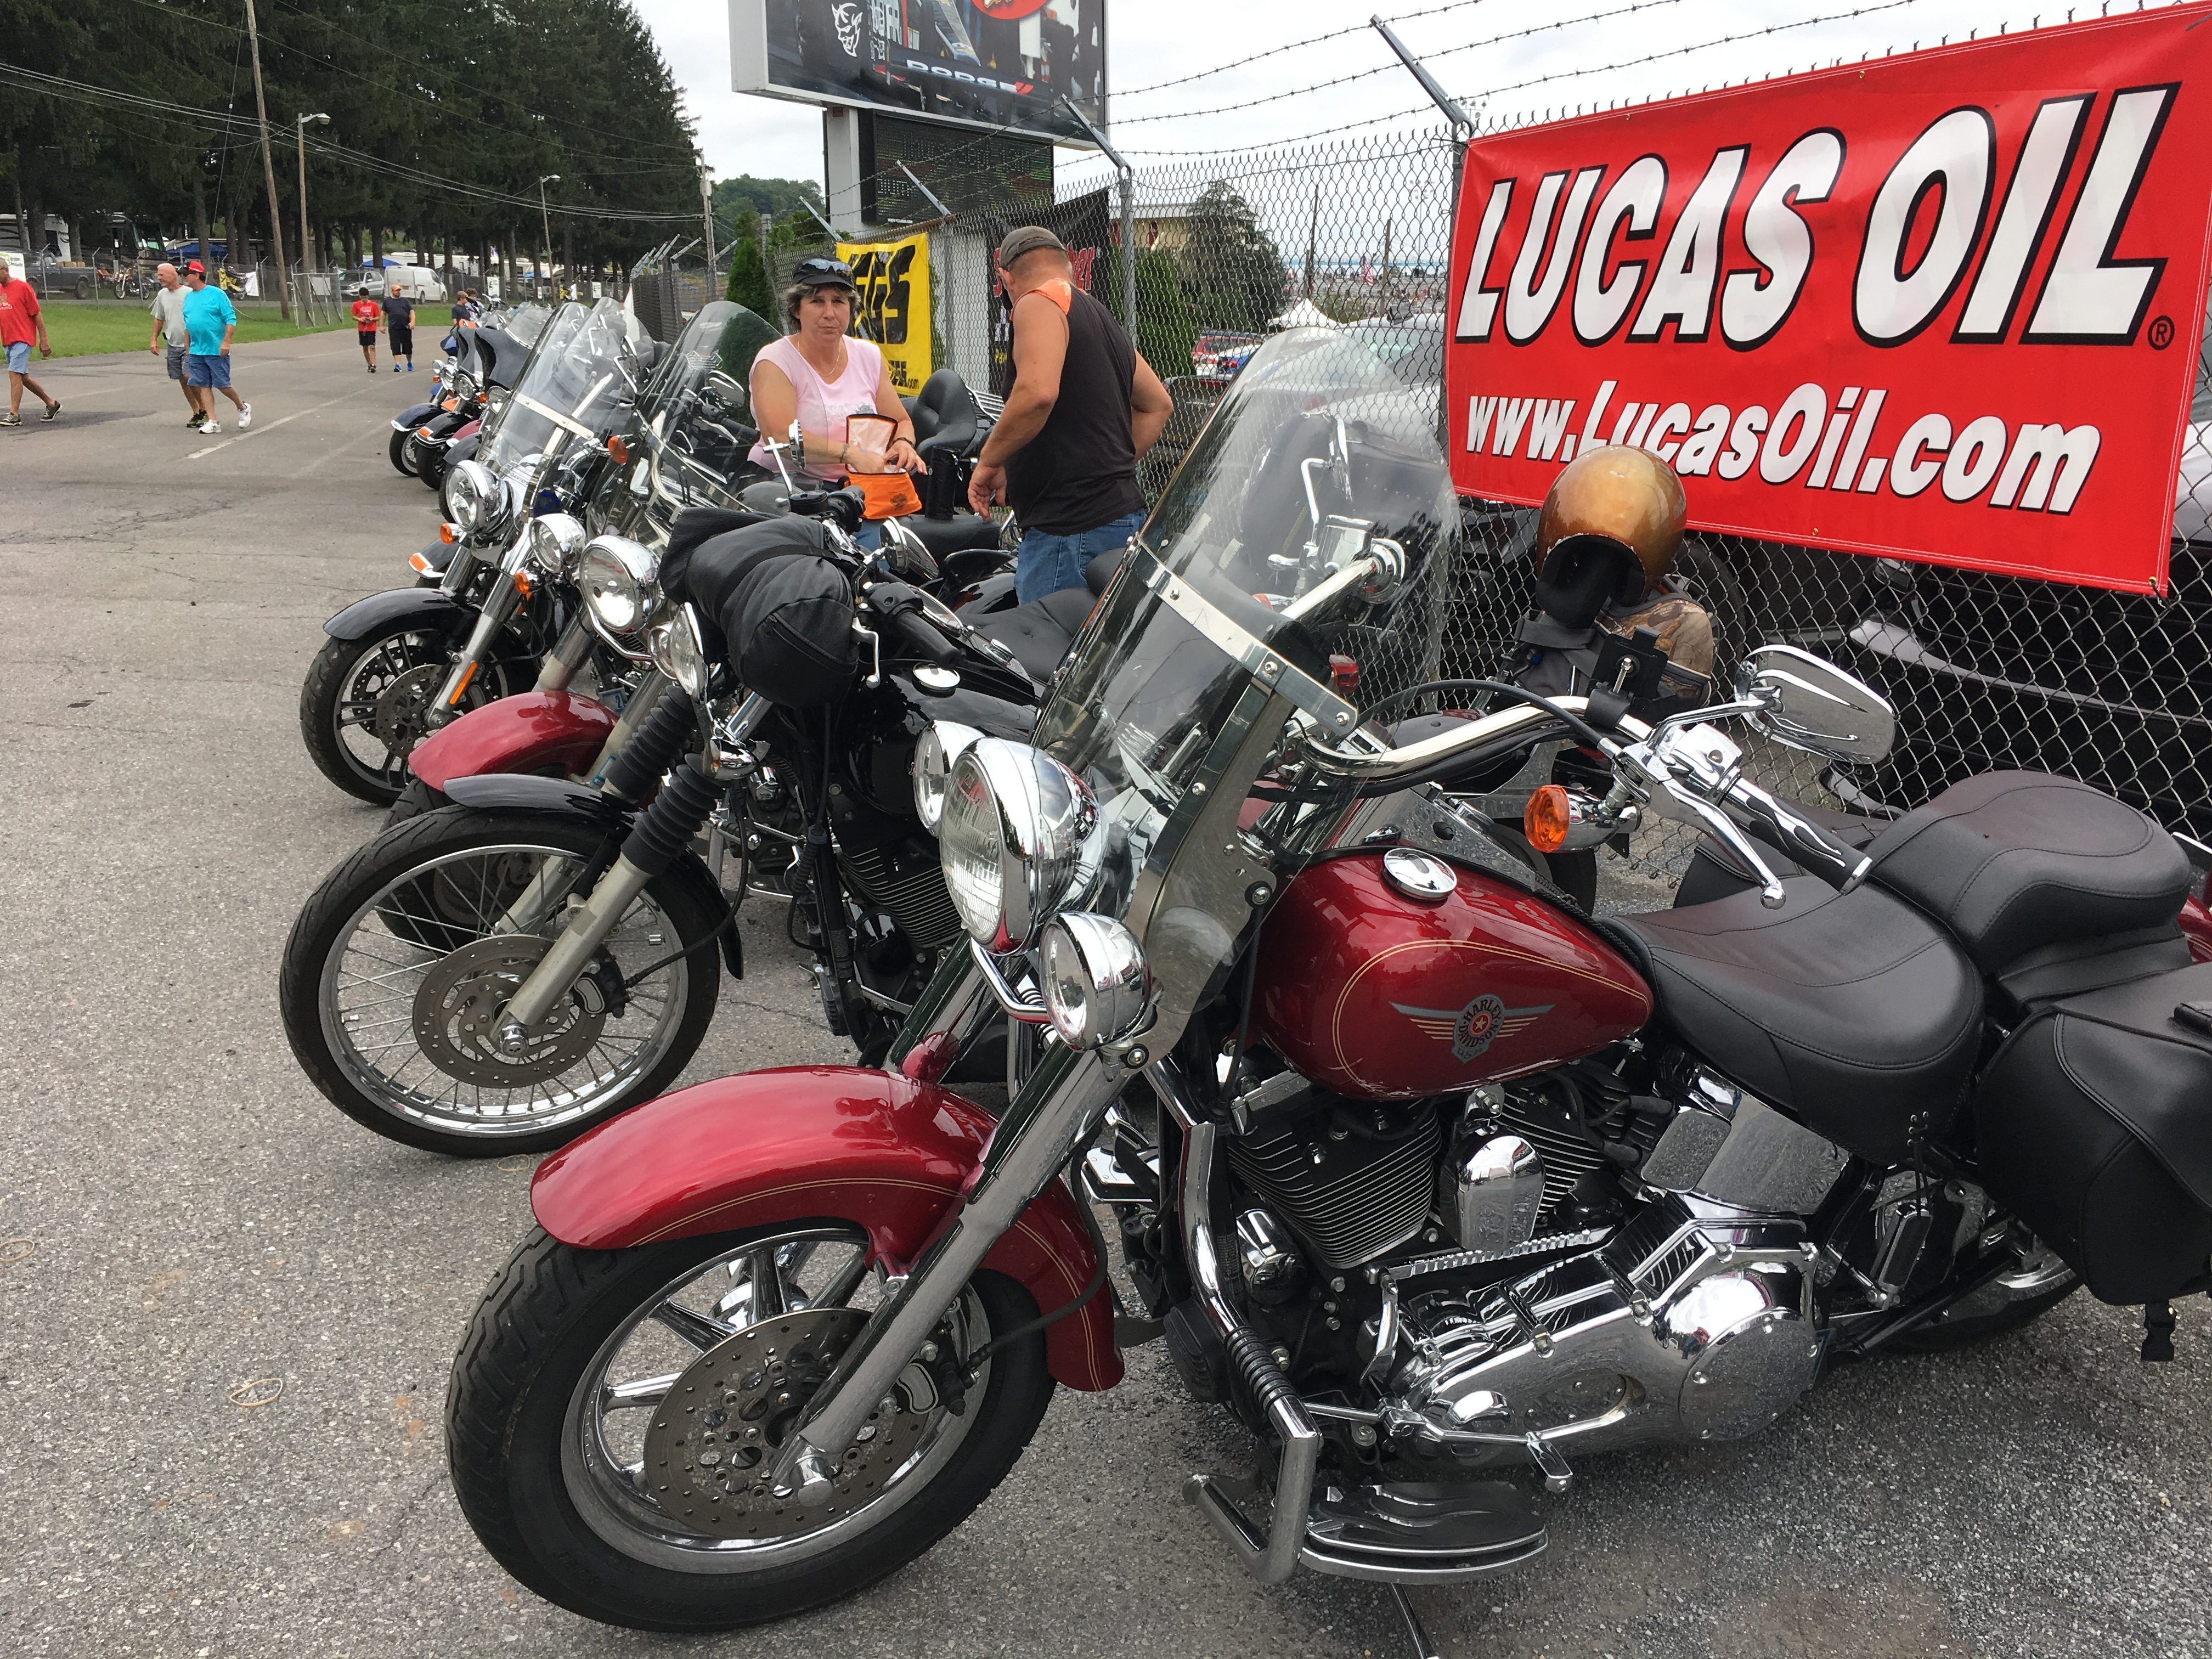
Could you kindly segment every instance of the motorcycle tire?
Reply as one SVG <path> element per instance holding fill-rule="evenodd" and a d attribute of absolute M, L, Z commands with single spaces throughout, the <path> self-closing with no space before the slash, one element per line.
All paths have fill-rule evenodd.
<path fill-rule="evenodd" d="M 443 445 L 425 443 L 417 439 L 413 441 L 410 448 L 411 471 L 433 493 L 440 489 L 447 464 L 447 451 Z"/>
<path fill-rule="evenodd" d="M 574 1249 L 538 1231 L 518 1250 L 480 1303 L 454 1363 L 448 1389 L 446 1432 L 453 1488 L 466 1519 L 491 1554 L 527 1589 L 575 1613 L 608 1624 L 671 1633 L 726 1630 L 786 1617 L 847 1597 L 919 1557 L 977 1508 L 1011 1470 L 1035 1432 L 1054 1391 L 1040 1332 L 1017 1338 L 991 1356 L 988 1379 L 966 1399 L 961 1437 L 933 1470 L 922 1460 L 922 1485 L 875 1521 L 810 1550 L 804 1538 L 757 1551 L 706 1551 L 638 1529 L 625 1551 L 605 1535 L 621 1526 L 569 1422 L 613 1349 L 673 1287 L 747 1244 L 793 1231 L 789 1223 L 740 1233 L 685 1238 L 618 1252 Z M 1036 1316 L 1036 1303 L 1018 1283 L 984 1271 L 971 1279 L 966 1308 L 978 1308 L 990 1332 L 1006 1333 Z M 893 1483 L 846 1518 L 847 1528 L 899 1490 Z M 689 1558 L 691 1571 L 661 1563 Z M 595 1528 L 579 1500 L 603 1518 Z M 769 1559 L 780 1548 L 798 1559 Z"/>
<path fill-rule="evenodd" d="M 409 464 L 411 432 L 395 431 L 389 439 L 387 453 L 392 466 L 404 476 L 413 476 L 413 469 Z"/>
<path fill-rule="evenodd" d="M 665 1091 L 695 1054 L 711 1022 L 720 989 L 720 953 L 713 945 L 729 913 L 710 886 L 679 864 L 648 883 L 644 896 L 661 920 L 617 960 L 611 947 L 602 951 L 615 971 L 661 961 L 685 944 L 707 944 L 655 969 L 668 975 L 673 1016 L 636 1039 L 641 1066 L 586 1097 L 538 1113 L 483 1112 L 481 1087 L 468 1108 L 442 1097 L 454 1073 L 436 1067 L 404 1091 L 349 1040 L 341 1048 L 339 1033 L 367 1030 L 337 1006 L 346 951 L 374 910 L 385 929 L 377 944 L 424 951 L 420 964 L 366 951 L 363 957 L 381 963 L 380 981 L 417 969 L 424 977 L 449 961 L 456 944 L 483 938 L 486 919 L 511 899 L 453 884 L 480 907 L 474 917 L 441 898 L 435 874 L 411 875 L 454 865 L 469 854 L 495 848 L 553 852 L 580 866 L 599 848 L 600 831 L 573 819 L 519 812 L 479 812 L 459 805 L 425 814 L 374 838 L 334 869 L 311 896 L 293 926 L 280 963 L 280 1015 L 295 1055 L 319 1091 L 361 1125 L 402 1144 L 457 1157 L 495 1157 L 552 1151 L 617 1112 Z M 392 1009 L 409 992 L 385 985 L 377 1024 L 415 1018 Z M 395 1073 L 422 1054 L 410 1025 L 410 1057 L 394 1063 Z"/>
<path fill-rule="evenodd" d="M 418 779 L 411 779 L 387 810 L 383 827 L 387 830 L 452 804 L 450 798 Z"/>
<path fill-rule="evenodd" d="M 302 739 L 318 769 L 340 789 L 373 805 L 389 807 L 407 786 L 406 757 L 428 732 L 421 711 L 442 684 L 445 667 L 465 640 L 464 628 L 441 634 L 404 620 L 386 630 L 356 640 L 326 639 L 303 681 L 299 708 Z M 507 667 L 494 659 L 472 679 L 464 697 L 465 710 L 505 696 L 509 690 Z M 363 732 L 368 745 L 383 749 L 381 757 L 348 744 L 349 731 Z"/>

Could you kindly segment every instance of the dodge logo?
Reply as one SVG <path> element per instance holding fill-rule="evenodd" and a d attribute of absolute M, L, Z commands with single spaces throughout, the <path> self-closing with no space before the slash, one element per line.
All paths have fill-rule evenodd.
<path fill-rule="evenodd" d="M 1458 1011 L 1424 1009 L 1393 1003 L 1393 1010 L 1407 1017 L 1428 1037 L 1449 1042 L 1454 1060 L 1465 1063 L 1481 1056 L 1498 1039 L 1516 1034 L 1551 1009 L 1555 1004 L 1509 1010 L 1498 995 L 1483 993 Z"/>

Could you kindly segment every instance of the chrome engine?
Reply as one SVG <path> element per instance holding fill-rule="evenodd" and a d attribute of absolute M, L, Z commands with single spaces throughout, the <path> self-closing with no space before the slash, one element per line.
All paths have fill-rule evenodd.
<path fill-rule="evenodd" d="M 1401 1360 L 1388 1379 L 1393 1431 L 1474 1462 L 1519 1461 L 1525 1454 L 1507 1438 L 1537 1433 L 1559 1444 L 1594 1450 L 1656 1440 L 1738 1438 L 1753 1433 L 1782 1413 L 1813 1383 L 1821 1345 L 1814 1318 L 1815 1250 L 1796 1217 L 1758 1215 L 1684 1193 L 1656 1201 L 1608 1241 L 1472 1297 L 1451 1288 L 1420 1294 L 1419 1279 L 1461 1264 L 1455 1255 L 1407 1262 L 1384 1274 L 1385 1297 L 1402 1296 Z"/>

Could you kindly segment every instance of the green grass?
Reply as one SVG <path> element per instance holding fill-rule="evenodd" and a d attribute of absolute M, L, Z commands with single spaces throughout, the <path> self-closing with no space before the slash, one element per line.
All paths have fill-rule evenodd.
<path fill-rule="evenodd" d="M 81 301 L 55 299 L 44 301 L 42 308 L 55 358 L 144 350 L 152 334 L 153 320 L 143 301 Z M 240 307 L 236 343 L 243 345 L 351 328 L 350 319 L 312 329 L 285 323 L 274 302 L 250 301 Z M 450 307 L 422 306 L 416 308 L 415 325 L 419 337 L 424 330 L 434 331 L 433 347 L 450 325 Z"/>

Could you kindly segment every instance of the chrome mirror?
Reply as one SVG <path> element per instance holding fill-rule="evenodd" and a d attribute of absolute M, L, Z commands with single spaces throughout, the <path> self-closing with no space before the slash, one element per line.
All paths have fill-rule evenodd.
<path fill-rule="evenodd" d="M 1339 569 L 1365 556 L 1375 529 L 1371 521 L 1332 514 L 1322 519 L 1316 532 L 1316 549 L 1322 562 L 1330 568 Z"/>
<path fill-rule="evenodd" d="M 1878 691 L 1831 664 L 1796 647 L 1779 644 L 1759 647 L 1748 653 L 1738 668 L 1736 687 L 1739 700 L 1759 707 L 1746 717 L 1755 731 L 1777 743 L 1834 760 L 1881 761 L 1889 754 L 1895 738 L 1895 709 Z"/>

